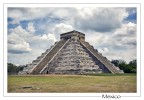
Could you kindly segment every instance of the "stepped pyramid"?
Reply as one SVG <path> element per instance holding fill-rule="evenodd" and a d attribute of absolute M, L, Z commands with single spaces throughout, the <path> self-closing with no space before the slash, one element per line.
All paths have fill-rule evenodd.
<path fill-rule="evenodd" d="M 23 71 L 19 73 L 21 74 L 81 74 L 100 73 L 123 73 L 123 71 L 119 69 L 119 67 L 114 66 L 108 59 L 101 54 L 92 46 L 87 42 L 85 40 L 85 34 L 82 33 L 74 30 L 74 31 L 69 32 L 61 34 L 60 37 L 60 41 L 55 43 L 50 49 L 48 49 L 38 57 L 37 58 L 36 60 L 33 60 L 33 62 L 23 69 Z"/>

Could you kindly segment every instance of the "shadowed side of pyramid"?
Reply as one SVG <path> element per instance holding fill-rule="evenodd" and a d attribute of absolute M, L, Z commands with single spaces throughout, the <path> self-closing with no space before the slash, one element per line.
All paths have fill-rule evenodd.
<path fill-rule="evenodd" d="M 123 73 L 123 71 L 119 69 L 119 67 L 114 66 L 108 59 L 101 54 L 96 51 L 93 47 L 94 46 L 91 46 L 88 42 L 82 41 L 80 41 L 82 45 L 86 47 L 86 49 L 88 49 L 90 53 L 94 56 L 95 56 L 95 59 L 96 57 L 99 61 L 100 62 L 105 66 L 103 67 L 101 66 L 100 68 L 104 70 L 104 69 L 108 69 L 111 73 Z"/>
<path fill-rule="evenodd" d="M 23 70 L 20 74 L 78 74 L 103 73 L 123 73 L 123 71 L 119 69 L 119 67 L 114 66 L 110 61 L 96 50 L 87 42 L 85 42 L 85 34 L 82 33 L 77 31 L 72 31 L 70 32 L 69 32 L 61 34 L 60 39 L 60 41 L 55 43 L 53 46 L 40 56 L 25 68 Z"/>

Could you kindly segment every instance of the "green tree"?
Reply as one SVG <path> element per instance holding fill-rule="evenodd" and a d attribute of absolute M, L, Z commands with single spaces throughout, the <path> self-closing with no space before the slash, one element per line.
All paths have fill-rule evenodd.
<path fill-rule="evenodd" d="M 16 74 L 17 70 L 17 66 L 11 63 L 8 63 L 8 67 L 7 65 L 8 69 L 8 74 Z"/>
<path fill-rule="evenodd" d="M 111 62 L 116 66 L 117 66 L 126 73 L 136 73 L 136 71 L 137 61 L 135 60 L 131 61 L 127 64 L 124 60 L 112 60 Z"/>
<path fill-rule="evenodd" d="M 17 66 L 11 63 L 8 63 L 7 65 L 8 69 L 8 73 L 9 75 L 18 74 L 19 71 L 22 71 L 25 66 L 26 68 L 26 65 Z"/>
<path fill-rule="evenodd" d="M 137 71 L 137 60 L 134 60 L 129 62 L 129 66 L 131 66 L 131 69 L 132 73 L 136 73 Z"/>
<path fill-rule="evenodd" d="M 119 60 L 112 60 L 111 63 L 112 63 L 116 66 L 120 65 L 119 64 Z"/>

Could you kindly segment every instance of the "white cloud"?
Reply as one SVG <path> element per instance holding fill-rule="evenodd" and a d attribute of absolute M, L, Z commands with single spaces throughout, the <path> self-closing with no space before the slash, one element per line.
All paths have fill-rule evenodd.
<path fill-rule="evenodd" d="M 128 22 L 130 23 L 122 24 L 121 28 L 117 29 L 114 33 L 115 36 L 120 36 L 118 37 L 127 36 L 136 36 L 136 24 L 134 23 Z"/>
<path fill-rule="evenodd" d="M 26 36 L 29 34 L 24 30 L 23 30 L 21 26 L 16 27 L 18 28 L 13 29 L 11 34 L 8 35 L 8 51 L 11 53 L 26 53 L 30 51 L 31 51 L 31 49 L 29 43 L 24 40 L 25 39 L 21 37 Z"/>
<path fill-rule="evenodd" d="M 58 24 L 54 27 L 54 33 L 64 33 L 70 31 L 74 30 L 72 29 L 74 28 L 70 25 L 62 23 Z"/>
<path fill-rule="evenodd" d="M 73 26 L 69 25 L 71 24 L 60 23 L 56 23 L 58 24 L 55 24 L 50 27 L 49 26 L 45 27 L 49 30 L 47 30 L 49 34 L 49 37 L 54 38 L 55 36 L 55 41 L 61 40 L 60 39 L 60 34 L 70 31 L 74 30 L 73 29 Z"/>
<path fill-rule="evenodd" d="M 49 11 L 51 10 L 46 10 L 43 8 L 10 8 L 12 7 L 8 8 L 9 12 L 8 13 L 8 17 L 10 17 L 14 19 L 15 21 L 19 23 L 21 20 L 32 20 L 38 18 L 45 17 L 48 13 L 49 15 Z"/>
<path fill-rule="evenodd" d="M 114 30 L 120 27 L 122 22 L 124 18 L 128 16 L 128 14 L 125 8 L 100 8 L 88 7 L 82 8 L 84 7 L 78 8 L 70 8 L 66 7 L 68 8 L 9 8 L 8 16 L 15 19 L 13 20 L 16 22 L 17 22 L 21 20 L 28 20 L 41 19 L 47 17 L 48 19 L 51 18 L 61 19 L 65 21 L 66 24 L 74 24 L 71 26 L 75 26 L 75 28 L 85 30 L 92 30 L 101 32 L 105 32 Z"/>
<path fill-rule="evenodd" d="M 121 28 L 117 29 L 114 33 L 112 37 L 113 38 L 116 40 L 112 42 L 115 44 L 118 44 L 127 48 L 128 48 L 132 47 L 136 49 L 135 46 L 136 48 L 136 24 L 132 23 L 126 23 L 128 24 L 123 24 Z"/>
<path fill-rule="evenodd" d="M 132 23 L 122 23 L 121 27 L 115 30 L 114 32 L 109 33 L 93 32 L 95 31 L 86 32 L 86 41 L 90 43 L 90 44 L 94 46 L 94 48 L 99 49 L 97 50 L 109 59 L 111 60 L 114 59 L 122 59 L 126 61 L 127 62 L 132 61 L 130 60 L 136 59 L 136 43 L 137 45 L 136 38 L 136 24 Z"/>
<path fill-rule="evenodd" d="M 35 32 L 35 28 L 33 24 L 34 23 L 29 22 L 31 23 L 28 23 L 28 26 L 26 30 L 31 33 L 34 33 Z"/>
<path fill-rule="evenodd" d="M 104 43 L 108 43 L 106 42 L 109 41 L 110 35 L 108 34 L 102 34 L 104 33 L 89 31 L 91 32 L 87 32 L 85 33 L 86 35 L 86 42 L 87 40 L 90 44 L 94 45 L 94 47 L 98 47 L 98 45 L 100 45 Z M 96 45 L 97 46 L 95 46 L 95 45 Z"/>
<path fill-rule="evenodd" d="M 36 31 L 35 30 L 33 23 L 29 22 L 31 23 L 28 23 L 28 25 L 26 29 L 24 29 L 20 26 L 18 26 L 10 31 L 11 33 L 8 34 L 8 47 L 9 53 L 18 54 L 33 52 L 36 49 L 42 49 L 43 51 L 43 48 L 46 48 L 47 44 L 50 43 L 49 45 L 53 45 L 51 44 L 54 43 L 56 40 L 55 36 L 52 34 L 45 34 L 41 36 L 40 35 L 30 34 Z"/>
<path fill-rule="evenodd" d="M 123 51 L 119 51 L 111 50 L 107 53 L 103 53 L 103 55 L 104 55 L 110 60 L 117 60 L 122 59 L 126 61 L 128 64 L 128 62 L 133 60 L 137 58 L 136 55 L 136 49 L 133 49 L 129 50 L 131 49 L 127 49 Z"/>
<path fill-rule="evenodd" d="M 17 28 L 11 29 L 11 33 L 16 34 L 21 37 L 25 38 L 30 36 L 30 33 L 24 29 L 19 25 L 20 26 L 15 27 Z"/>
<path fill-rule="evenodd" d="M 53 13 L 53 17 L 63 18 L 61 19 L 69 18 L 71 15 L 71 18 L 75 16 L 74 14 L 76 13 L 76 10 L 73 8 L 66 7 L 68 8 L 63 7 L 65 8 L 61 8 L 55 9 L 54 7 L 55 11 Z"/>
<path fill-rule="evenodd" d="M 13 23 L 19 23 L 20 18 L 24 17 L 23 16 L 23 12 L 22 12 L 18 9 L 16 9 L 8 8 L 9 12 L 8 10 L 8 17 L 15 19 L 14 21 L 13 19 Z"/>
<path fill-rule="evenodd" d="M 30 62 L 42 53 L 47 49 L 51 47 L 54 43 L 55 42 L 57 41 L 56 36 L 56 35 L 60 35 L 60 33 L 61 32 L 66 32 L 70 29 L 73 28 L 69 25 L 65 24 L 61 23 L 61 24 L 55 26 L 53 30 L 56 32 L 57 30 L 57 34 L 49 33 L 41 35 L 37 35 L 34 33 L 36 30 L 34 24 L 31 22 L 29 22 L 27 27 L 25 28 L 27 29 L 22 28 L 20 25 L 15 28 L 10 30 L 8 36 L 8 50 L 9 54 L 8 59 L 10 62 L 15 62 L 18 61 L 17 63 L 22 64 L 28 64 L 26 63 Z M 23 58 L 23 62 L 20 61 L 20 62 L 18 60 L 22 58 L 22 56 L 26 56 Z M 13 60 L 13 57 L 16 57 L 14 58 L 16 61 Z M 58 30 L 59 28 L 59 32 L 60 31 L 58 34 Z M 61 28 L 63 29 L 60 29 Z M 27 58 L 29 59 L 26 59 Z"/>
<path fill-rule="evenodd" d="M 8 8 L 8 17 L 13 18 L 13 22 L 17 22 L 18 23 L 22 20 L 32 20 L 46 18 L 46 17 L 49 18 L 54 19 L 52 18 L 57 19 L 61 19 L 68 18 L 72 19 L 76 14 L 74 13 L 78 12 L 73 8 L 67 7 L 68 8 L 62 7 L 64 8 L 47 7 L 39 8 L 40 7 L 32 8 L 18 8 L 20 7 L 16 8 L 10 8 L 12 7 Z"/>
<path fill-rule="evenodd" d="M 83 8 L 79 10 L 79 13 L 77 17 L 76 18 L 75 22 L 76 26 L 84 30 L 92 30 L 100 32 L 105 32 L 112 31 L 120 27 L 124 18 L 128 16 L 128 14 L 125 9 L 121 8 Z"/>
<path fill-rule="evenodd" d="M 47 34 L 45 34 L 40 37 L 40 39 L 47 40 L 52 40 L 56 42 L 56 37 L 54 36 L 55 35 L 50 33 L 46 35 Z"/>
<path fill-rule="evenodd" d="M 34 59 L 51 46 L 56 41 L 60 39 L 60 34 L 63 33 L 70 31 L 75 30 L 82 32 L 86 35 L 86 41 L 88 42 L 101 52 L 105 56 L 110 59 L 122 58 L 123 59 L 127 61 L 129 61 L 134 58 L 136 58 L 136 24 L 131 22 L 127 23 L 123 23 L 123 19 L 128 16 L 128 12 L 126 8 L 96 8 L 92 7 L 82 8 L 54 8 L 48 7 L 50 8 L 9 8 L 8 11 L 8 17 L 12 18 L 13 19 L 10 23 L 12 24 L 17 23 L 20 25 L 15 28 L 12 28 L 8 30 L 8 45 L 9 45 L 8 49 L 10 50 L 10 48 L 20 51 L 23 50 L 23 53 L 15 54 L 19 53 L 17 52 L 14 54 L 10 53 L 9 54 L 9 61 L 21 64 L 25 64 L 33 60 Z M 28 21 L 27 27 L 23 28 L 19 22 L 24 20 Z M 41 19 L 45 19 L 39 23 L 35 22 L 35 20 L 43 20 Z M 22 62 L 18 60 L 22 58 L 21 56 L 25 56 L 25 58 L 23 58 L 23 62 Z M 42 30 L 44 31 L 39 31 Z"/>
<path fill-rule="evenodd" d="M 105 47 L 103 48 L 101 48 L 97 50 L 101 53 L 105 53 L 109 52 L 109 48 Z"/>
<path fill-rule="evenodd" d="M 15 53 L 13 54 L 17 53 L 16 54 L 22 53 L 26 53 L 31 51 L 31 49 L 29 45 L 29 43 L 25 42 L 20 42 L 22 43 L 14 44 L 8 44 L 8 49 L 9 47 L 8 51 L 11 53 Z"/>

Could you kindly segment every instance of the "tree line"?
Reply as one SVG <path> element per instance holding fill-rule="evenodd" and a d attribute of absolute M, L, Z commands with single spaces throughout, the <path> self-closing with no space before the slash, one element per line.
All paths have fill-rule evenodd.
<path fill-rule="evenodd" d="M 10 75 L 17 75 L 19 71 L 22 71 L 25 66 L 26 68 L 26 65 L 16 66 L 16 65 L 11 63 L 7 63 L 7 68 L 9 76 Z"/>
<path fill-rule="evenodd" d="M 128 64 L 123 60 L 112 60 L 111 63 L 112 63 L 116 66 L 120 68 L 120 69 L 124 71 L 124 73 L 136 73 L 137 71 L 137 60 L 133 60 L 128 63 Z"/>

